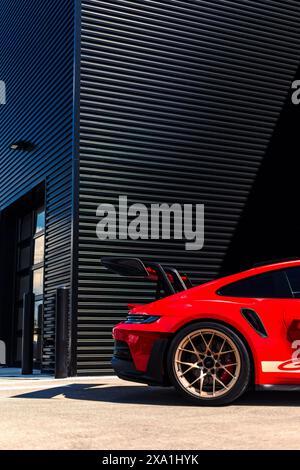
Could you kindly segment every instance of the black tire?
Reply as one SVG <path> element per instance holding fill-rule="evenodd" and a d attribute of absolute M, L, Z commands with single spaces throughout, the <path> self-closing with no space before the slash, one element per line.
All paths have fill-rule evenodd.
<path fill-rule="evenodd" d="M 187 399 L 195 404 L 207 406 L 217 406 L 230 404 L 243 394 L 246 390 L 250 381 L 251 365 L 248 351 L 244 343 L 238 335 L 230 328 L 220 323 L 213 321 L 201 321 L 187 326 L 179 332 L 174 338 L 169 349 L 167 359 L 167 368 L 170 379 L 175 388 Z M 209 338 L 208 334 L 212 334 L 212 342 L 215 346 L 210 353 L 209 347 L 206 351 L 208 355 L 212 356 L 216 368 L 206 369 L 204 364 L 212 365 L 205 352 L 199 352 L 200 356 L 196 356 L 197 353 L 193 354 L 189 354 L 183 347 L 184 341 L 189 341 L 185 344 L 192 345 L 194 341 L 200 341 L 199 348 L 191 347 L 191 349 L 199 351 L 203 344 L 206 349 Z M 229 368 L 226 363 L 221 365 L 217 361 L 225 357 L 227 350 L 230 351 L 230 345 L 234 346 L 232 353 L 235 360 L 238 365 L 233 364 L 234 368 L 233 374 L 228 372 L 226 374 L 230 381 L 230 389 L 229 384 L 223 388 L 217 381 L 220 377 L 220 373 L 224 375 Z M 192 371 L 187 371 L 188 367 L 187 363 L 181 361 L 183 353 L 193 358 L 192 363 L 200 358 L 200 363 L 193 367 Z M 196 395 L 197 391 L 190 388 L 192 382 L 187 380 L 188 374 L 193 374 L 201 376 L 197 379 L 196 375 L 196 383 L 199 379 L 199 396 Z M 219 338 L 227 338 L 228 342 L 225 347 L 225 351 L 221 353 L 217 349 Z M 212 396 L 200 396 L 200 385 L 210 380 L 214 385 L 207 383 L 206 388 L 207 392 L 201 390 L 201 395 L 207 393 L 212 393 Z M 222 389 L 217 391 L 222 396 L 214 396 L 216 385 Z M 200 381 L 202 375 L 205 371 L 207 378 Z M 177 369 L 186 367 L 185 372 Z M 204 332 L 204 338 L 202 342 L 203 335 L 200 331 Z M 187 382 L 186 386 L 181 381 Z M 213 334 L 207 331 L 217 332 Z"/>

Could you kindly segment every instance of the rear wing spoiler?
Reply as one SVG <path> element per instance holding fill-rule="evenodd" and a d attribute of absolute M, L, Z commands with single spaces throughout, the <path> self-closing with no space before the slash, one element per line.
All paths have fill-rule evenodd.
<path fill-rule="evenodd" d="M 174 294 L 178 292 L 186 290 L 192 287 L 192 284 L 187 275 L 179 272 L 174 267 L 164 266 L 156 262 L 143 261 L 138 258 L 116 257 L 101 257 L 101 263 L 109 270 L 120 275 L 132 278 L 147 279 L 156 282 L 156 299 L 157 299 Z"/>

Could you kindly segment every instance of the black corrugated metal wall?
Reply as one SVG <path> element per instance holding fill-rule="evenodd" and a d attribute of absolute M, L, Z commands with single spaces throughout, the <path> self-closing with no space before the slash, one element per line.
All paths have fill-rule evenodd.
<path fill-rule="evenodd" d="M 149 293 L 143 284 L 139 287 L 105 271 L 98 262 L 102 254 L 133 255 L 173 264 L 189 273 L 197 283 L 214 278 L 218 273 L 272 134 L 299 62 L 300 44 L 300 4 L 296 1 L 234 1 L 122 0 L 118 1 L 82 0 L 80 132 L 79 272 L 77 373 L 104 373 L 110 370 L 109 362 L 112 350 L 111 328 L 125 314 L 127 300 L 143 300 Z M 186 252 L 183 241 L 99 241 L 96 237 L 96 208 L 101 202 L 117 203 L 118 195 L 127 195 L 130 202 L 205 203 L 205 246 L 201 252 Z"/>
<path fill-rule="evenodd" d="M 45 307 L 44 320 L 43 369 L 54 369 L 54 310 L 55 288 L 61 285 L 69 286 L 71 274 L 72 177 L 73 135 L 73 104 L 74 22 L 74 0 L 55 2 L 40 0 L 2 0 L 0 22 L 0 79 L 5 81 L 7 92 L 6 104 L 0 107 L 0 211 L 44 180 L 46 187 L 46 240 L 45 263 Z M 37 146 L 32 153 L 12 151 L 9 146 L 18 140 L 29 140 Z M 6 315 L 5 306 L 0 305 L 1 313 Z"/>

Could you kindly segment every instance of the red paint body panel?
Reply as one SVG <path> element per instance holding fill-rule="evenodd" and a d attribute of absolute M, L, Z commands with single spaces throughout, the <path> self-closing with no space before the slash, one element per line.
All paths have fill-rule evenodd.
<path fill-rule="evenodd" d="M 149 359 L 153 346 L 154 342 L 158 339 L 167 336 L 161 333 L 157 333 L 141 331 L 132 331 L 131 329 L 127 329 L 116 327 L 114 330 L 114 338 L 117 340 L 126 342 L 128 344 L 135 366 L 138 371 L 144 372 L 146 371 Z"/>
<path fill-rule="evenodd" d="M 161 316 L 158 321 L 148 324 L 129 324 L 121 323 L 114 328 L 113 335 L 116 340 L 124 341 L 128 344 L 136 369 L 140 371 L 146 371 L 153 344 L 158 338 L 171 337 L 179 330 L 189 323 L 201 320 L 215 320 L 226 324 L 238 332 L 247 344 L 253 358 L 256 384 L 300 384 L 300 366 L 295 368 L 295 362 L 290 366 L 292 355 L 295 351 L 295 346 L 288 337 L 288 331 L 292 322 L 300 319 L 300 299 L 264 299 L 227 297 L 216 294 L 220 288 L 238 280 L 269 271 L 288 268 L 300 265 L 300 261 L 295 261 L 262 266 L 198 286 L 149 304 L 133 308 L 131 313 L 135 313 Z M 241 308 L 249 308 L 255 310 L 262 321 L 268 334 L 267 338 L 260 336 L 241 314 Z"/>

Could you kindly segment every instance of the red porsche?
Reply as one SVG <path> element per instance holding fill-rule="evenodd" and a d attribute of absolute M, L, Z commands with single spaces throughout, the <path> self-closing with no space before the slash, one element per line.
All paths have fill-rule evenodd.
<path fill-rule="evenodd" d="M 112 364 L 117 375 L 123 379 L 163 386 L 173 386 L 187 398 L 201 405 L 222 405 L 231 403 L 239 397 L 251 386 L 266 390 L 288 390 L 300 388 L 300 260 L 288 261 L 265 265 L 212 281 L 193 288 L 187 276 L 174 269 L 157 263 L 143 262 L 136 258 L 104 258 L 101 262 L 110 270 L 122 275 L 146 278 L 156 282 L 157 300 L 149 304 L 132 306 L 126 319 L 114 328 L 115 349 Z"/>

